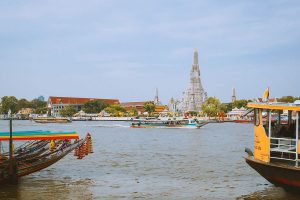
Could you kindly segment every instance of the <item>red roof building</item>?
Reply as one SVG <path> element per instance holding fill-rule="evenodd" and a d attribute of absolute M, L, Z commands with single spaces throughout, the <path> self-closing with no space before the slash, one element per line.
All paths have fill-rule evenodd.
<path fill-rule="evenodd" d="M 141 102 L 129 102 L 121 103 L 120 105 L 124 108 L 125 108 L 126 111 L 128 111 L 133 108 L 135 108 L 138 112 L 140 114 L 146 111 L 144 109 L 144 104 L 150 101 L 143 101 Z M 166 107 L 167 106 L 161 105 L 155 105 L 155 109 L 154 113 L 157 114 L 161 113 Z"/>
<path fill-rule="evenodd" d="M 144 101 L 142 102 L 126 102 L 119 104 L 124 108 L 125 108 L 126 111 L 128 111 L 133 108 L 135 108 L 138 112 L 139 114 L 143 112 L 144 112 L 144 104 L 148 101 Z"/>

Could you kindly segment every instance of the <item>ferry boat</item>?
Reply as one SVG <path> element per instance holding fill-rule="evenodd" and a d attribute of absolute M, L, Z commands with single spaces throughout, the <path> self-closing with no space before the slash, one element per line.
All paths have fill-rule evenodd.
<path fill-rule="evenodd" d="M 189 118 L 191 119 L 185 119 L 179 120 L 175 119 L 171 120 L 142 120 L 136 121 L 131 124 L 131 128 L 153 128 L 157 127 L 174 128 L 199 128 L 209 123 L 205 121 L 201 122 L 196 119 Z"/>
<path fill-rule="evenodd" d="M 245 150 L 249 155 L 245 157 L 245 161 L 262 176 L 267 180 L 277 186 L 280 186 L 287 189 L 300 189 L 300 176 L 299 157 L 300 151 L 299 128 L 299 122 L 300 102 L 296 101 L 293 103 L 270 103 L 266 102 L 262 103 L 248 103 L 248 107 L 253 109 L 254 113 L 254 148 L 253 152 L 247 148 Z M 288 111 L 288 119 L 283 121 L 282 120 L 283 111 Z M 276 119 L 271 116 L 277 115 Z"/>
<path fill-rule="evenodd" d="M 68 123 L 73 122 L 70 119 L 66 118 L 61 118 L 63 117 L 58 118 L 50 117 L 37 117 L 39 118 L 34 118 L 33 121 L 37 123 Z"/>

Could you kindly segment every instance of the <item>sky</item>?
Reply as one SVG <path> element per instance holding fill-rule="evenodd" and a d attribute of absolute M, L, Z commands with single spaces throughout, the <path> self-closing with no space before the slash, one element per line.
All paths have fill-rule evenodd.
<path fill-rule="evenodd" d="M 117 98 L 122 102 L 152 100 L 155 94 L 155 89 L 158 88 L 159 97 L 166 105 L 171 97 L 181 99 L 183 91 L 188 87 L 194 49 L 198 49 L 202 84 L 209 96 L 215 96 L 223 102 L 230 102 L 232 93 L 232 87 L 236 88 L 237 99 L 261 97 L 265 87 L 270 86 L 270 97 L 279 97 L 287 95 L 300 96 L 300 1 L 278 0 L 170 0 L 91 0 L 87 1 L 71 0 L 29 0 L 25 1 L 18 0 L 14 1 L 0 1 L 0 97 L 7 95 L 31 99 L 41 96 L 63 96 L 105 98 Z"/>

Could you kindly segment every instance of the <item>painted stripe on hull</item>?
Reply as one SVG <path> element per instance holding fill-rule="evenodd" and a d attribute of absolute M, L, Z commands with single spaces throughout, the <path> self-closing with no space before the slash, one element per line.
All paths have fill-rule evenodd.
<path fill-rule="evenodd" d="M 279 185 L 285 187 L 295 187 L 299 189 L 300 187 L 300 169 L 295 167 L 289 166 L 279 165 L 264 163 L 260 161 L 257 161 L 252 158 L 245 158 L 247 163 L 256 171 L 262 176 L 270 182 L 276 185 Z"/>
<path fill-rule="evenodd" d="M 278 183 L 283 185 L 287 185 L 300 188 L 300 181 L 290 180 L 282 178 L 270 177 L 266 178 L 266 179 L 273 183 Z"/>

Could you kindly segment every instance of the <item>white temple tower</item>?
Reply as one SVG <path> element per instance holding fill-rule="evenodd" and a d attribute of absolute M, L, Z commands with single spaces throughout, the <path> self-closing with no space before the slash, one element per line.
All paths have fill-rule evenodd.
<path fill-rule="evenodd" d="M 154 104 L 157 105 L 162 105 L 161 101 L 159 99 L 158 92 L 158 88 L 156 88 L 156 94 L 154 98 Z"/>
<path fill-rule="evenodd" d="M 183 101 L 182 102 L 182 111 L 185 112 L 193 111 L 198 112 L 201 110 L 201 106 L 206 99 L 207 98 L 207 94 L 203 89 L 200 77 L 200 71 L 198 61 L 198 53 L 196 49 L 194 52 L 193 64 L 192 67 L 190 74 L 190 80 L 189 85 L 187 89 L 184 93 Z"/>
<path fill-rule="evenodd" d="M 232 104 L 235 100 L 236 102 L 236 92 L 235 88 L 233 88 L 232 93 Z"/>

